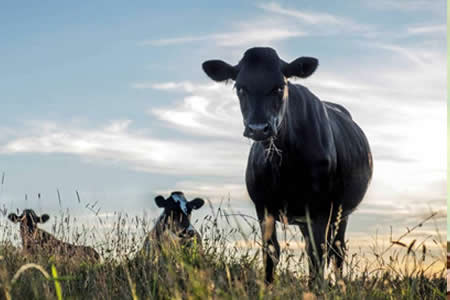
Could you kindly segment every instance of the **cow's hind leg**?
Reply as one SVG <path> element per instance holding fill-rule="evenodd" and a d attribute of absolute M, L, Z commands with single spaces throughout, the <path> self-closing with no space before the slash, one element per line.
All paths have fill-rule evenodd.
<path fill-rule="evenodd" d="M 257 209 L 257 212 L 261 228 L 262 239 L 263 245 L 262 252 L 263 250 L 263 261 L 265 269 L 265 280 L 268 284 L 272 283 L 276 266 L 278 263 L 280 255 L 280 247 L 277 238 L 276 234 L 275 217 L 271 214 L 266 211 L 262 211 Z"/>

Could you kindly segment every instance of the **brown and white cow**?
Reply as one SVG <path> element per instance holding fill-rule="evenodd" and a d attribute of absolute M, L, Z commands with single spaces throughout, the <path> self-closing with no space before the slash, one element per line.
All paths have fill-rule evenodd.
<path fill-rule="evenodd" d="M 15 223 L 20 223 L 20 232 L 23 246 L 23 250 L 26 254 L 37 255 L 35 254 L 50 255 L 54 255 L 67 258 L 79 259 L 94 262 L 100 261 L 100 255 L 91 247 L 79 245 L 75 245 L 59 240 L 51 234 L 37 227 L 37 223 L 44 223 L 48 221 L 50 217 L 46 214 L 39 216 L 31 209 L 25 209 L 20 216 L 19 216 L 14 213 L 8 214 L 8 219 Z"/>
<path fill-rule="evenodd" d="M 192 211 L 201 208 L 204 204 L 204 200 L 200 198 L 196 198 L 190 201 L 186 199 L 183 193 L 179 191 L 175 191 L 166 199 L 160 195 L 155 198 L 156 205 L 164 209 L 163 213 L 161 214 L 152 230 L 149 233 L 144 241 L 143 252 L 148 254 L 153 244 L 160 248 L 161 242 L 173 242 L 179 245 L 189 246 L 195 243 L 201 246 L 201 236 L 194 228 L 190 221 Z"/>

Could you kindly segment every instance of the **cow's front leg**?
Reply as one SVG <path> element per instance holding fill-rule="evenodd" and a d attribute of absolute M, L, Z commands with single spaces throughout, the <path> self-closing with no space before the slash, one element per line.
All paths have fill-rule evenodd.
<path fill-rule="evenodd" d="M 265 269 L 265 281 L 269 284 L 273 282 L 274 274 L 276 266 L 278 263 L 280 255 L 280 247 L 277 238 L 276 233 L 275 218 L 273 214 L 269 213 L 264 209 L 258 210 L 257 208 L 257 212 L 261 228 L 262 239 L 263 245 L 263 261 Z"/>
<path fill-rule="evenodd" d="M 312 220 L 310 224 L 302 224 L 299 226 L 305 239 L 306 245 L 306 250 L 308 255 L 309 261 L 309 273 L 311 282 L 323 278 L 324 269 L 325 247 L 326 240 L 325 236 L 327 227 L 327 221 L 321 218 L 319 219 Z"/>

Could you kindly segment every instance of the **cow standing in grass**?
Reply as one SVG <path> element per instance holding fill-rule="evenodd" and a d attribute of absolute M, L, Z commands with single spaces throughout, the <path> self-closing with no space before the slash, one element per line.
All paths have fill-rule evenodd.
<path fill-rule="evenodd" d="M 340 105 L 322 101 L 304 86 L 290 83 L 287 79 L 293 77 L 306 78 L 314 72 L 318 65 L 318 60 L 311 57 L 300 57 L 290 63 L 283 62 L 273 48 L 252 48 L 247 50 L 238 64 L 234 66 L 219 60 L 207 61 L 203 63 L 203 70 L 212 80 L 220 82 L 234 80 L 245 127 L 244 136 L 254 140 L 250 151 L 246 173 L 246 183 L 249 194 L 255 205 L 262 233 L 266 282 L 272 282 L 275 268 L 281 252 L 277 238 L 275 224 L 277 220 L 285 223 L 298 225 L 306 241 L 308 255 L 310 259 L 310 274 L 313 278 L 323 274 L 324 257 L 335 256 L 337 266 L 341 273 L 345 248 L 345 234 L 348 218 L 362 200 L 372 176 L 372 157 L 367 139 L 348 111 Z"/>
<path fill-rule="evenodd" d="M 149 233 L 145 240 L 143 249 L 144 253 L 149 253 L 149 252 L 153 244 L 159 247 L 164 241 L 174 242 L 179 245 L 188 246 L 194 244 L 201 244 L 201 236 L 195 229 L 190 222 L 192 210 L 200 209 L 204 204 L 204 199 L 196 198 L 190 201 L 187 200 L 182 192 L 175 191 L 166 199 L 160 195 L 155 198 L 156 205 L 164 210 L 153 228 Z"/>
<path fill-rule="evenodd" d="M 8 219 L 15 223 L 20 223 L 20 233 L 23 245 L 23 249 L 26 254 L 37 255 L 54 255 L 67 258 L 84 260 L 94 262 L 99 261 L 100 255 L 92 248 L 87 246 L 75 245 L 61 241 L 49 233 L 37 227 L 37 223 L 46 223 L 49 219 L 49 214 L 44 214 L 38 217 L 34 211 L 30 209 L 25 209 L 20 216 L 19 216 L 14 213 L 8 214 Z"/>

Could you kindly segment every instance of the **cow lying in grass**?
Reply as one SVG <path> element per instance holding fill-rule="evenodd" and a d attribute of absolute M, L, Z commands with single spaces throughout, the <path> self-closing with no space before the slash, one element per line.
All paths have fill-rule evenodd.
<path fill-rule="evenodd" d="M 37 227 L 37 223 L 43 223 L 47 222 L 49 218 L 49 214 L 44 214 L 38 217 L 34 211 L 30 209 L 25 209 L 19 217 L 14 213 L 8 214 L 8 219 L 15 223 L 20 223 L 20 231 L 23 247 L 23 251 L 27 254 L 35 255 L 37 254 L 62 256 L 60 257 L 79 259 L 94 262 L 100 260 L 100 256 L 92 247 L 74 245 L 59 240 L 49 233 Z"/>
<path fill-rule="evenodd" d="M 160 195 L 155 198 L 156 205 L 159 207 L 164 208 L 164 210 L 153 228 L 145 239 L 143 249 L 144 253 L 149 253 L 152 246 L 152 244 L 158 247 L 164 242 L 173 242 L 176 244 L 183 246 L 191 246 L 194 244 L 201 244 L 201 236 L 194 228 L 190 222 L 191 214 L 192 210 L 201 208 L 204 204 L 204 199 L 196 198 L 190 201 L 187 201 L 183 193 L 175 190 L 167 199 Z"/>

